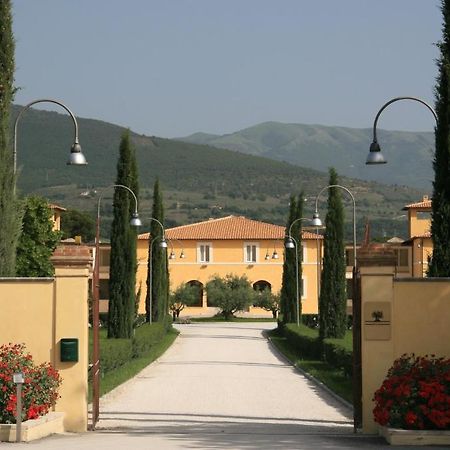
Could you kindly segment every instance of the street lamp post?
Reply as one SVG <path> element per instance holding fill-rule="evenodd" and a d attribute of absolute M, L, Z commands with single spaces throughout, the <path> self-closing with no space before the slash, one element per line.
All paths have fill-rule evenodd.
<path fill-rule="evenodd" d="M 20 119 L 25 111 L 29 109 L 34 104 L 46 102 L 56 104 L 60 106 L 66 110 L 71 117 L 74 124 L 74 141 L 71 147 L 69 159 L 67 163 L 69 165 L 86 165 L 87 163 L 86 159 L 82 153 L 78 138 L 78 125 L 75 117 L 71 110 L 67 106 L 60 102 L 55 100 L 49 99 L 41 99 L 31 102 L 23 107 L 16 118 L 14 125 L 13 155 L 13 170 L 15 175 L 17 171 L 17 134 L 18 124 Z"/>
<path fill-rule="evenodd" d="M 147 321 L 151 324 L 152 322 L 152 313 L 153 315 L 152 306 L 152 288 L 153 284 L 152 282 L 153 278 L 152 267 L 152 257 L 153 253 L 152 249 L 153 243 L 158 239 L 154 237 L 149 244 L 148 261 L 148 290 L 147 295 L 148 303 L 146 306 Z M 160 248 L 167 248 L 167 241 L 165 235 L 165 230 L 163 224 L 157 219 L 151 216 L 150 221 L 154 221 L 160 226 L 162 233 L 160 244 Z"/>
<path fill-rule="evenodd" d="M 312 226 L 322 226 L 318 211 L 318 201 L 320 196 L 325 190 L 333 188 L 340 188 L 349 194 L 352 200 L 353 206 L 353 260 L 352 281 L 353 285 L 352 306 L 353 352 L 353 387 L 354 419 L 354 432 L 356 433 L 358 426 L 360 426 L 362 409 L 361 400 L 362 395 L 361 390 L 361 333 L 360 329 L 361 317 L 361 307 L 359 298 L 356 293 L 357 271 L 356 236 L 356 204 L 354 196 L 350 190 L 344 186 L 335 184 L 324 187 L 318 194 L 315 201 L 315 211 L 313 215 Z"/>
<path fill-rule="evenodd" d="M 318 201 L 320 196 L 325 190 L 333 188 L 339 188 L 347 192 L 350 196 L 352 200 L 353 206 L 353 267 L 357 267 L 356 246 L 356 204 L 354 196 L 350 190 L 344 186 L 336 184 L 334 185 L 329 185 L 325 187 L 317 194 L 315 202 L 315 210 L 312 221 L 312 226 L 317 227 L 322 227 L 322 222 L 319 215 L 318 210 Z"/>
<path fill-rule="evenodd" d="M 131 226 L 137 227 L 142 225 L 138 213 L 138 204 L 136 195 L 129 187 L 119 184 L 114 184 L 102 190 L 99 196 L 97 206 L 95 249 L 95 254 L 93 278 L 93 291 L 92 322 L 93 335 L 92 370 L 93 405 L 92 408 L 92 429 L 94 429 L 99 417 L 99 386 L 100 364 L 99 333 L 99 287 L 100 279 L 99 275 L 100 239 L 100 209 L 101 201 L 105 192 L 112 188 L 121 188 L 125 189 L 133 196 L 135 204 L 135 210 L 130 221 Z"/>
<path fill-rule="evenodd" d="M 381 152 L 380 146 L 378 142 L 376 133 L 378 120 L 382 112 L 391 104 L 398 101 L 409 100 L 417 102 L 425 106 L 432 114 L 437 125 L 438 121 L 438 117 L 434 109 L 426 102 L 420 98 L 409 96 L 405 96 L 403 97 L 395 97 L 385 103 L 376 114 L 373 126 L 373 140 L 370 146 L 369 153 L 366 160 L 366 165 L 375 165 L 386 164 L 387 162 L 384 156 Z M 359 319 L 357 323 L 353 322 L 354 350 L 354 361 L 360 366 L 357 375 L 354 371 L 354 377 L 358 386 L 360 397 L 362 388 L 361 381 L 361 314 L 361 309 L 359 304 Z M 354 409 L 356 415 L 359 408 L 359 419 L 361 420 L 362 411 L 361 398 L 357 399 L 359 403 L 355 403 L 356 397 L 354 397 L 355 408 Z M 359 335 L 359 344 L 358 353 L 355 352 L 355 335 Z M 355 291 L 353 296 L 357 295 Z M 356 287 L 354 283 L 354 291 Z"/>
<path fill-rule="evenodd" d="M 432 113 L 434 118 L 436 122 L 438 121 L 436 112 L 434 110 L 429 104 L 424 101 L 420 99 L 415 97 L 406 96 L 404 97 L 397 97 L 390 100 L 383 105 L 380 109 L 376 115 L 373 126 L 373 141 L 370 146 L 370 150 L 365 164 L 372 165 L 385 164 L 387 162 L 382 153 L 380 147 L 378 143 L 376 131 L 377 131 L 377 123 L 380 116 L 383 111 L 391 104 L 398 101 L 405 100 L 410 100 L 415 101 L 422 104 Z"/>
<path fill-rule="evenodd" d="M 300 324 L 300 309 L 299 304 L 300 300 L 299 283 L 299 270 L 298 247 L 298 243 L 296 239 L 292 237 L 291 233 L 292 227 L 296 222 L 300 221 L 312 221 L 308 218 L 296 218 L 290 225 L 288 231 L 288 235 L 286 239 L 285 246 L 286 249 L 290 249 L 295 248 L 296 260 L 296 322 L 298 327 Z"/>

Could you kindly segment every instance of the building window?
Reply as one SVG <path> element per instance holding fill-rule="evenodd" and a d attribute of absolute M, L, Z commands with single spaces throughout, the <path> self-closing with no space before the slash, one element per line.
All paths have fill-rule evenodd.
<path fill-rule="evenodd" d="M 300 293 L 300 297 L 303 301 L 305 299 L 307 295 L 306 292 L 306 279 L 304 278 L 303 277 L 300 281 L 300 285 L 299 287 Z"/>
<path fill-rule="evenodd" d="M 244 254 L 245 262 L 250 263 L 256 263 L 257 261 L 257 252 L 258 248 L 257 244 L 251 243 L 246 243 L 244 246 Z"/>
<path fill-rule="evenodd" d="M 346 281 L 346 289 L 347 299 L 353 299 L 353 278 L 347 278 Z"/>
<path fill-rule="evenodd" d="M 409 250 L 408 248 L 404 248 L 402 249 L 396 249 L 397 257 L 397 265 L 401 267 L 408 267 L 409 265 Z"/>
<path fill-rule="evenodd" d="M 345 248 L 345 253 L 346 265 L 349 266 L 353 266 L 354 260 L 354 252 L 353 248 L 347 248 L 346 250 Z"/>
<path fill-rule="evenodd" d="M 104 300 L 108 300 L 109 298 L 109 279 L 100 279 L 99 282 L 99 299 Z"/>
<path fill-rule="evenodd" d="M 100 248 L 99 251 L 100 255 L 99 256 L 99 265 L 102 267 L 106 267 L 110 265 L 110 259 L 111 249 L 109 248 Z"/>
<path fill-rule="evenodd" d="M 207 263 L 211 262 L 212 258 L 212 251 L 211 244 L 209 243 L 202 243 L 197 245 L 197 254 L 198 262 L 203 263 Z"/>
<path fill-rule="evenodd" d="M 431 220 L 431 212 L 427 211 L 417 211 L 416 216 L 418 221 L 419 220 Z"/>

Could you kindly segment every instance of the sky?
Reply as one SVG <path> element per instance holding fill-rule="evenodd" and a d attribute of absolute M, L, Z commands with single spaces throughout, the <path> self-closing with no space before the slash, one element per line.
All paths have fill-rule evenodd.
<path fill-rule="evenodd" d="M 138 133 L 167 137 L 181 137 L 197 132 L 220 134 L 231 133 L 265 121 L 365 128 L 371 128 L 376 113 L 386 101 L 399 96 L 416 96 L 434 106 L 434 88 L 436 81 L 438 51 L 435 44 L 441 39 L 441 23 L 440 0 L 88 0 L 13 0 L 13 27 L 16 43 L 16 103 L 23 105 L 40 98 L 50 98 L 63 102 L 78 117 L 98 119 L 127 127 Z M 434 120 L 428 109 L 417 102 L 395 102 L 383 112 L 377 127 L 393 130 L 433 131 Z M 42 105 L 38 108 L 59 110 L 53 105 Z"/>

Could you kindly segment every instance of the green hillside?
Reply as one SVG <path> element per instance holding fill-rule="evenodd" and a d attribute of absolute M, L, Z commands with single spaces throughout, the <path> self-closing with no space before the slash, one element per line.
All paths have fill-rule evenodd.
<path fill-rule="evenodd" d="M 288 124 L 273 122 L 266 122 L 237 132 L 220 136 L 197 133 L 179 140 L 188 142 L 205 144 L 249 154 L 263 156 L 322 171 L 333 165 L 339 173 L 347 176 L 392 184 L 407 185 L 419 189 L 431 190 L 432 170 L 432 158 L 434 146 L 434 134 L 425 132 L 409 132 L 377 130 L 378 139 L 389 164 L 382 167 L 369 167 L 364 164 L 372 138 L 372 129 L 356 129 L 340 127 L 331 127 L 316 125 Z"/>
<path fill-rule="evenodd" d="M 150 215 L 151 191 L 155 178 L 159 177 L 165 195 L 167 226 L 233 214 L 245 215 L 252 218 L 283 224 L 286 219 L 289 195 L 303 190 L 307 199 L 305 212 L 312 215 L 314 199 L 320 189 L 327 184 L 327 174 L 286 163 L 209 146 L 132 134 L 132 139 L 137 151 L 141 185 L 141 208 L 144 218 Z M 79 119 L 80 142 L 89 164 L 85 167 L 66 166 L 73 135 L 73 124 L 66 115 L 53 112 L 30 110 L 21 119 L 18 135 L 18 165 L 20 169 L 19 188 L 22 193 L 38 192 L 65 207 L 73 207 L 94 213 L 99 191 L 114 182 L 120 137 L 124 128 L 97 120 Z M 421 193 L 402 186 L 387 186 L 371 182 L 342 178 L 341 182 L 355 193 L 358 209 L 359 229 L 363 228 L 366 215 L 371 217 L 374 234 L 404 234 L 406 230 L 404 217 L 399 218 L 403 204 L 419 199 Z M 102 216 L 106 230 L 111 212 L 111 197 L 105 196 L 102 205 Z M 325 195 L 320 204 L 321 211 L 325 209 Z M 18 113 L 18 107 L 14 107 L 14 114 Z"/>

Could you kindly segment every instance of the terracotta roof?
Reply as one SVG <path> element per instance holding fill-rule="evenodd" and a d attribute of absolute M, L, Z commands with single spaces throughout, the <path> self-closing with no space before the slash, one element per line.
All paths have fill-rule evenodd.
<path fill-rule="evenodd" d="M 423 234 L 419 235 L 415 235 L 407 239 L 404 243 L 405 244 L 411 243 L 413 240 L 418 239 L 431 238 L 431 232 L 429 231 Z"/>
<path fill-rule="evenodd" d="M 432 205 L 432 203 L 431 199 L 425 198 L 420 202 L 416 202 L 416 203 L 409 204 L 403 207 L 403 210 L 414 209 L 422 209 L 420 208 L 427 209 L 431 209 Z"/>
<path fill-rule="evenodd" d="M 66 211 L 67 209 L 58 205 L 54 204 L 51 204 L 50 202 L 49 207 L 50 209 L 55 210 Z"/>
<path fill-rule="evenodd" d="M 255 239 L 280 240 L 284 238 L 285 234 L 285 227 L 281 226 L 249 219 L 241 216 L 227 216 L 227 217 L 205 221 L 187 225 L 166 229 L 166 236 L 168 239 L 189 240 L 226 240 L 230 239 L 247 240 Z M 322 239 L 323 237 L 307 231 L 303 231 L 303 239 Z M 149 239 L 149 232 L 138 235 L 138 239 Z"/>

